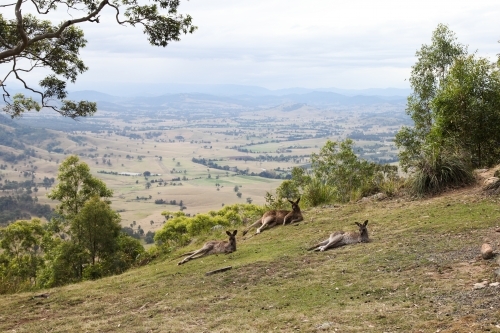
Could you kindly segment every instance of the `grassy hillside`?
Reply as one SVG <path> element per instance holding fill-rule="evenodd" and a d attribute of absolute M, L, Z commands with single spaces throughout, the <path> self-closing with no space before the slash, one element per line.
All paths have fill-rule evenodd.
<path fill-rule="evenodd" d="M 0 332 L 236 332 L 477 332 L 481 331 L 500 332 L 500 288 L 491 286 L 477 290 L 472 289 L 474 284 L 483 280 L 494 281 L 495 259 L 487 261 L 480 258 L 480 246 L 487 239 L 497 251 L 500 247 L 500 233 L 496 232 L 500 219 L 499 198 L 485 197 L 475 188 L 450 193 L 433 199 L 412 202 L 401 200 L 359 203 L 336 207 L 331 206 L 304 211 L 305 221 L 295 226 L 277 227 L 256 236 L 238 237 L 238 250 L 232 254 L 207 257 L 178 266 L 170 258 L 114 277 L 33 293 L 0 296 Z M 370 220 L 368 227 L 373 242 L 349 246 L 321 253 L 307 253 L 306 248 L 335 230 L 357 230 L 354 221 Z M 206 277 L 206 272 L 230 265 L 233 269 Z M 197 242 L 183 251 L 195 249 L 203 242 Z M 48 298 L 32 297 L 47 292 Z M 221 233 L 213 237 L 225 238 Z"/>

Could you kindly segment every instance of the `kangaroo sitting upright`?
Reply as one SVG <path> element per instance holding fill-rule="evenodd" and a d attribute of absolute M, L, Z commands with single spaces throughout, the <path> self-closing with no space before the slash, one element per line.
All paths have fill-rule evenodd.
<path fill-rule="evenodd" d="M 368 219 L 363 224 L 356 222 L 355 223 L 359 228 L 359 232 L 351 232 L 337 231 L 331 234 L 328 239 L 324 241 L 319 243 L 308 249 L 308 251 L 312 250 L 317 251 L 324 251 L 331 248 L 335 248 L 340 247 L 346 245 L 358 243 L 364 243 L 369 242 L 368 230 L 367 229 Z"/>

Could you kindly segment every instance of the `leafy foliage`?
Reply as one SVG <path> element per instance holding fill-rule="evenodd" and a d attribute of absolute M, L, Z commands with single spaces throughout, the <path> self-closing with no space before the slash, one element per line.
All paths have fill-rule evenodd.
<path fill-rule="evenodd" d="M 429 45 L 422 45 L 421 49 L 416 52 L 417 60 L 416 64 L 412 68 L 410 82 L 413 92 L 408 98 L 406 113 L 411 117 L 414 122 L 414 127 L 403 127 L 396 135 L 395 143 L 401 150 L 399 154 L 400 164 L 405 172 L 416 166 L 421 158 L 421 152 L 423 148 L 427 143 L 430 132 L 435 121 L 435 113 L 432 107 L 432 102 L 436 95 L 438 90 L 446 79 L 449 69 L 456 58 L 467 54 L 467 48 L 456 41 L 456 35 L 445 25 L 439 24 L 432 36 L 432 43 Z"/>
<path fill-rule="evenodd" d="M 30 218 L 29 213 L 39 217 L 44 217 L 49 221 L 53 215 L 52 210 L 48 204 L 43 205 L 35 202 L 35 201 L 29 194 L 21 194 L 23 195 L 11 196 L 6 196 L 0 197 L 0 225 L 20 219 Z"/>
<path fill-rule="evenodd" d="M 54 190 L 50 193 L 50 197 L 62 201 L 57 210 L 62 214 L 43 226 L 39 220 L 27 221 L 18 221 L 0 230 L 0 283 L 1 281 L 0 294 L 44 287 L 53 287 L 88 279 L 94 279 L 109 275 L 122 273 L 136 263 L 138 259 L 145 251 L 140 242 L 120 232 L 120 215 L 112 210 L 107 199 L 113 194 L 103 182 L 90 175 L 89 168 L 85 163 L 80 163 L 76 156 L 70 156 L 61 164 L 58 177 L 59 182 Z"/>
<path fill-rule="evenodd" d="M 450 146 L 458 146 L 469 155 L 472 163 L 475 167 L 490 166 L 498 163 L 500 155 L 500 74 L 497 68 L 486 59 L 471 55 L 457 58 L 450 69 L 445 81 L 441 86 L 432 102 L 432 106 L 435 110 L 436 116 L 435 128 Z"/>
<path fill-rule="evenodd" d="M 451 186 L 459 186 L 473 183 L 474 179 L 471 166 L 467 164 L 467 159 L 456 155 L 447 155 L 435 154 L 427 158 L 421 159 L 419 164 L 416 168 L 416 170 L 408 180 L 408 188 L 410 193 L 418 197 L 422 197 L 426 194 L 432 194 L 437 193 Z"/>
<path fill-rule="evenodd" d="M 107 188 L 105 183 L 91 175 L 89 166 L 85 162 L 80 162 L 78 156 L 72 155 L 62 162 L 57 178 L 59 182 L 55 187 L 48 195 L 49 199 L 57 200 L 61 202 L 56 209 L 65 219 L 70 220 L 74 218 L 80 211 L 89 199 L 96 195 L 102 198 L 108 198 L 112 196 L 113 192 Z"/>
<path fill-rule="evenodd" d="M 205 214 L 199 214 L 193 217 L 189 217 L 181 212 L 177 212 L 173 218 L 169 219 L 162 229 L 156 232 L 154 236 L 155 243 L 166 247 L 186 245 L 191 238 L 196 236 L 210 233 L 213 229 L 217 230 L 236 226 L 240 225 L 249 218 L 254 218 L 263 214 L 265 208 L 250 204 L 233 204 L 235 205 L 224 206 L 220 211 L 211 211 Z M 162 215 L 170 216 L 171 212 L 163 212 Z"/>
<path fill-rule="evenodd" d="M 36 283 L 38 270 L 43 266 L 44 262 L 40 255 L 42 242 L 45 232 L 41 225 L 40 220 L 27 221 L 23 220 L 11 224 L 5 228 L 0 229 L 0 247 L 3 251 L 0 255 L 0 293 L 16 291 L 32 288 Z"/>
<path fill-rule="evenodd" d="M 266 200 L 268 207 L 274 209 L 283 209 L 287 199 L 301 196 L 305 206 L 317 206 L 321 204 L 333 202 L 346 202 L 359 199 L 364 196 L 382 191 L 389 196 L 395 195 L 400 186 L 400 182 L 397 173 L 397 167 L 388 165 L 382 165 L 366 161 L 357 157 L 353 149 L 353 142 L 350 138 L 340 142 L 327 141 L 318 154 L 311 154 L 312 171 L 309 175 L 305 169 L 296 167 L 292 171 L 292 175 L 290 180 L 283 181 L 276 191 L 276 197 L 267 192 Z"/>
<path fill-rule="evenodd" d="M 414 128 L 403 127 L 396 136 L 396 144 L 400 149 L 400 164 L 405 172 L 410 172 L 409 188 L 412 194 L 419 196 L 429 193 L 435 193 L 449 186 L 468 184 L 472 181 L 472 168 L 494 165 L 500 158 L 500 121 L 500 78 L 497 65 L 475 55 L 468 55 L 466 47 L 458 43 L 454 34 L 448 27 L 440 24 L 434 32 L 431 45 L 425 45 L 417 52 L 418 62 L 413 66 L 410 81 L 414 93 L 408 98 L 407 111 L 414 121 Z"/>
<path fill-rule="evenodd" d="M 10 4 L 3 5 L 4 8 L 13 8 L 13 18 L 5 17 L 6 12 L 0 15 L 0 64 L 11 64 L 11 69 L 0 81 L 0 85 L 4 92 L 5 111 L 13 117 L 18 117 L 26 111 L 33 110 L 40 111 L 42 107 L 48 107 L 67 117 L 75 118 L 93 115 L 97 111 L 96 103 L 85 101 L 78 102 L 67 100 L 66 81 L 76 82 L 78 75 L 89 69 L 80 58 L 80 50 L 86 46 L 83 30 L 74 25 L 84 23 L 99 23 L 101 12 L 109 8 L 116 12 L 117 24 L 134 26 L 141 25 L 151 45 L 166 47 L 170 41 L 179 41 L 181 34 L 193 33 L 196 29 L 190 16 L 178 14 L 179 0 L 153 0 L 153 4 L 141 4 L 141 0 L 123 1 L 74 0 L 70 1 L 56 0 L 52 1 L 40 0 L 25 1 L 17 0 Z M 21 82 L 26 89 L 37 96 L 37 100 L 23 94 L 17 94 L 11 97 L 4 83 L 12 76 Z M 44 68 L 52 72 L 39 82 L 39 88 L 26 83 L 22 76 L 39 68 Z M 59 24 L 55 24 L 48 20 L 39 19 L 36 15 L 27 13 L 35 12 L 39 15 L 45 15 L 62 8 L 69 17 Z"/>

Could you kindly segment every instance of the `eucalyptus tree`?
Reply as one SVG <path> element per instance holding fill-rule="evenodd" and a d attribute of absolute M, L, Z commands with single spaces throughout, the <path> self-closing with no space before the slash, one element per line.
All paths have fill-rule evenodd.
<path fill-rule="evenodd" d="M 490 166 L 498 163 L 500 155 L 500 73 L 496 64 L 492 63 L 487 59 L 471 55 L 458 58 L 450 69 L 445 83 L 441 85 L 432 103 L 436 116 L 436 132 L 448 145 L 457 146 L 466 153 L 473 166 L 478 167 Z"/>
<path fill-rule="evenodd" d="M 400 149 L 399 157 L 401 166 L 406 172 L 410 168 L 414 167 L 421 159 L 425 149 L 430 149 L 428 143 L 428 138 L 435 120 L 435 113 L 432 102 L 441 86 L 445 81 L 450 68 L 456 59 L 467 54 L 467 47 L 457 42 L 455 34 L 445 25 L 439 24 L 433 33 L 430 45 L 424 45 L 416 52 L 417 62 L 412 67 L 411 75 L 409 80 L 413 92 L 408 98 L 406 112 L 412 119 L 414 123 L 414 127 L 409 127 L 405 126 L 397 133 L 395 142 Z"/>
<path fill-rule="evenodd" d="M 89 263 L 95 265 L 98 258 L 104 260 L 110 256 L 118 250 L 118 238 L 121 228 L 120 223 L 121 219 L 118 213 L 112 210 L 107 202 L 103 201 L 97 196 L 92 196 L 85 204 L 81 210 L 72 222 L 70 227 L 72 238 L 80 244 L 85 249 L 88 254 Z"/>
<path fill-rule="evenodd" d="M 87 41 L 84 37 L 83 24 L 100 24 L 102 14 L 109 8 L 114 12 L 116 23 L 123 26 L 141 26 L 151 45 L 166 47 L 171 41 L 179 41 L 182 34 L 192 33 L 197 29 L 192 23 L 192 16 L 178 14 L 179 0 L 10 0 L 2 1 L 0 17 L 0 66 L 4 72 L 0 77 L 0 85 L 3 90 L 4 110 L 13 117 L 17 117 L 30 110 L 38 111 L 43 107 L 50 108 L 64 116 L 72 118 L 90 116 L 96 112 L 96 103 L 85 101 L 75 102 L 67 99 L 66 81 L 75 82 L 79 75 L 89 69 L 80 57 L 80 50 L 86 46 Z M 20 94 L 10 95 L 6 82 L 11 79 L 18 80 L 29 92 L 36 95 L 36 99 Z M 51 72 L 36 85 L 27 81 L 26 77 L 32 72 L 41 69 L 42 73 L 47 71 Z M 58 23 L 45 19 L 53 15 L 66 15 L 65 19 Z"/>
<path fill-rule="evenodd" d="M 107 188 L 106 184 L 99 179 L 91 175 L 89 166 L 84 162 L 80 162 L 78 156 L 72 155 L 62 162 L 60 166 L 57 178 L 58 182 L 54 188 L 48 195 L 49 199 L 57 200 L 61 203 L 56 207 L 57 212 L 61 215 L 68 221 L 72 220 L 80 211 L 88 200 L 97 195 L 98 197 L 107 199 L 113 195 L 113 191 Z"/>
<path fill-rule="evenodd" d="M 44 263 L 42 250 L 45 237 L 47 233 L 41 224 L 40 220 L 35 219 L 30 221 L 20 220 L 0 229 L 0 286 L 0 293 L 12 292 L 36 286 L 37 282 L 37 275 Z"/>
<path fill-rule="evenodd" d="M 400 165 L 411 174 L 409 188 L 415 195 L 421 195 L 439 191 L 451 185 L 462 185 L 474 181 L 472 170 L 475 167 L 485 167 L 499 162 L 500 155 L 500 76 L 497 63 L 467 52 L 467 48 L 456 41 L 455 34 L 441 23 L 433 33 L 431 45 L 423 45 L 417 53 L 418 60 L 412 68 L 410 82 L 414 93 L 408 98 L 407 112 L 414 121 L 414 127 L 404 127 L 397 133 L 395 142 L 399 149 Z"/>

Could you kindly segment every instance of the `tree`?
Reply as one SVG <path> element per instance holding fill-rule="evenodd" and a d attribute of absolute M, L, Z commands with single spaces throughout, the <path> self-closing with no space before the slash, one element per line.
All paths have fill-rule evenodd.
<path fill-rule="evenodd" d="M 70 229 L 73 240 L 85 248 L 89 255 L 90 263 L 95 266 L 97 258 L 105 259 L 117 250 L 117 241 L 121 228 L 119 223 L 121 219 L 118 213 L 112 210 L 107 202 L 101 200 L 99 196 L 94 196 L 87 201 L 79 213 L 72 222 Z"/>
<path fill-rule="evenodd" d="M 91 175 L 89 166 L 85 163 L 80 161 L 76 154 L 65 159 L 59 168 L 59 172 L 57 178 L 59 182 L 53 190 L 47 195 L 50 199 L 62 202 L 56 208 L 58 212 L 68 221 L 74 218 L 80 211 L 84 205 L 91 197 L 96 195 L 101 198 L 108 198 L 113 195 L 113 191 L 107 188 L 105 183 Z"/>
<path fill-rule="evenodd" d="M 435 111 L 432 107 L 432 102 L 441 86 L 444 82 L 450 69 L 456 58 L 467 55 L 467 47 L 458 43 L 455 34 L 445 25 L 440 23 L 432 35 L 432 43 L 429 45 L 422 45 L 421 49 L 415 53 L 418 59 L 416 63 L 412 68 L 410 82 L 413 92 L 408 98 L 406 112 L 413 120 L 414 126 L 410 128 L 405 126 L 397 133 L 395 142 L 400 150 L 399 156 L 400 160 L 400 164 L 404 171 L 407 171 L 421 161 L 423 150 L 432 148 L 428 147 L 428 138 L 435 120 Z"/>
<path fill-rule="evenodd" d="M 353 142 L 350 138 L 339 143 L 328 140 L 318 154 L 313 153 L 311 156 L 311 162 L 315 178 L 317 185 L 323 184 L 334 188 L 336 195 L 336 200 L 342 202 L 346 202 L 350 200 L 355 191 L 363 191 L 370 187 L 378 165 L 364 160 L 360 160 L 354 153 L 352 148 Z M 302 176 L 300 172 L 296 171 L 297 175 Z"/>
<path fill-rule="evenodd" d="M 17 291 L 21 284 L 28 284 L 28 286 L 36 285 L 38 270 L 43 266 L 42 245 L 44 237 L 46 233 L 41 224 L 40 220 L 36 219 L 30 221 L 17 221 L 4 228 L 0 229 L 0 248 L 2 251 L 0 261 L 0 271 L 0 280 L 5 287 L 0 287 L 0 292 Z M 3 289 L 7 287 L 8 291 Z"/>
<path fill-rule="evenodd" d="M 464 151 L 475 167 L 491 166 L 498 162 L 500 150 L 500 74 L 496 65 L 484 58 L 479 58 L 474 55 L 459 57 L 450 69 L 445 81 L 441 86 L 432 102 L 436 117 L 435 130 L 446 145 L 457 146 Z"/>
<path fill-rule="evenodd" d="M 407 187 L 413 195 L 422 196 L 428 193 L 438 192 L 450 186 L 469 184 L 474 180 L 472 171 L 473 167 L 483 165 L 486 146 L 489 150 L 488 164 L 494 161 L 498 151 L 498 98 L 499 94 L 498 74 L 493 66 L 486 60 L 467 55 L 467 48 L 456 41 L 455 34 L 445 26 L 440 24 L 433 34 L 431 46 L 423 45 L 420 51 L 417 51 L 418 61 L 412 68 L 410 82 L 414 93 L 408 98 L 407 112 L 414 121 L 414 128 L 404 127 L 397 133 L 395 142 L 399 149 L 400 164 L 405 172 L 411 172 Z"/>
<path fill-rule="evenodd" d="M 90 116 L 96 112 L 96 103 L 85 101 L 78 102 L 67 100 L 66 81 L 74 83 L 79 75 L 88 69 L 79 56 L 80 51 L 87 43 L 82 29 L 76 26 L 85 23 L 99 23 L 103 12 L 108 8 L 114 11 L 117 23 L 124 26 L 142 26 L 150 44 L 165 47 L 172 41 L 179 41 L 181 34 L 193 33 L 196 29 L 192 22 L 191 16 L 176 13 L 181 0 L 155 0 L 150 4 L 143 0 L 114 1 L 106 0 L 73 0 L 69 1 L 59 0 L 15 0 L 0 7 L 12 9 L 12 18 L 7 18 L 4 13 L 0 14 L 0 64 L 10 64 L 10 69 L 4 77 L 0 79 L 0 85 L 4 92 L 5 111 L 13 117 L 17 117 L 30 110 L 38 111 L 43 107 L 51 108 L 61 114 L 72 118 Z M 24 88 L 38 96 L 38 100 L 18 94 L 11 97 L 4 82 L 11 78 L 15 78 L 23 84 Z M 44 68 L 53 72 L 39 82 L 39 88 L 27 83 L 22 76 L 39 68 Z M 45 15 L 54 14 L 59 8 L 68 15 L 68 19 L 58 24 L 39 18 Z"/>

